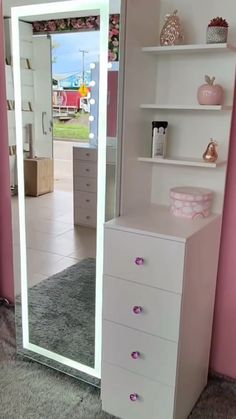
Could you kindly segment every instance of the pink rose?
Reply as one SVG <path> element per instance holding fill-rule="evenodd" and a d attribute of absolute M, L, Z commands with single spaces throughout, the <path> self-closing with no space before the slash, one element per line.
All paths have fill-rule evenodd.
<path fill-rule="evenodd" d="M 58 27 L 62 30 L 63 30 L 67 27 L 66 23 L 64 19 L 60 19 L 62 20 L 58 20 Z"/>
<path fill-rule="evenodd" d="M 34 21 L 33 26 L 34 31 L 40 31 L 41 27 L 41 26 L 40 22 L 35 22 Z"/>
<path fill-rule="evenodd" d="M 110 50 L 109 49 L 108 56 L 108 61 L 110 62 L 111 61 L 115 61 L 117 57 L 117 54 Z"/>
<path fill-rule="evenodd" d="M 119 15 L 112 15 L 111 20 L 112 24 L 115 25 L 118 23 L 119 23 Z"/>
<path fill-rule="evenodd" d="M 53 20 L 49 21 L 48 20 L 47 27 L 48 30 L 54 32 L 52 31 L 56 31 L 57 27 L 55 21 Z"/>

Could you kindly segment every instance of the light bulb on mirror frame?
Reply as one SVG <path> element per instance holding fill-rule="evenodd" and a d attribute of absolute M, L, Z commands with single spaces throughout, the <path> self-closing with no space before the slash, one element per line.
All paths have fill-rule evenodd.
<path fill-rule="evenodd" d="M 94 139 L 95 136 L 94 133 L 90 133 L 89 135 L 89 139 Z"/>
<path fill-rule="evenodd" d="M 90 86 L 93 87 L 97 84 L 96 83 L 93 79 L 90 83 Z"/>
<path fill-rule="evenodd" d="M 90 63 L 90 69 L 95 69 L 96 66 L 95 63 Z"/>
<path fill-rule="evenodd" d="M 93 98 L 90 99 L 90 104 L 93 105 L 96 103 L 95 99 Z"/>
<path fill-rule="evenodd" d="M 95 120 L 93 119 L 95 119 L 93 115 L 90 115 L 89 117 L 89 121 L 91 121 L 91 122 Z"/>
<path fill-rule="evenodd" d="M 107 67 L 108 69 L 112 68 L 112 62 L 108 62 Z"/>

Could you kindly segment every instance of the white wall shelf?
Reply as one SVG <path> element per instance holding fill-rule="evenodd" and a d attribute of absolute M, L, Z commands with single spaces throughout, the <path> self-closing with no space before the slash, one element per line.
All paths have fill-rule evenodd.
<path fill-rule="evenodd" d="M 221 44 L 194 44 L 188 45 L 166 46 L 159 46 L 143 47 L 141 51 L 160 55 L 162 54 L 185 53 L 197 53 L 208 52 L 206 53 L 213 52 L 236 52 L 236 48 L 235 46 L 230 44 L 223 43 Z"/>
<path fill-rule="evenodd" d="M 212 106 L 204 105 L 173 105 L 153 104 L 141 104 L 140 107 L 142 109 L 153 109 L 162 110 L 191 111 L 231 111 L 233 106 L 229 105 L 216 105 Z"/>
<path fill-rule="evenodd" d="M 219 161 L 212 163 L 205 162 L 201 159 L 187 158 L 182 157 L 174 158 L 150 158 L 140 157 L 139 156 L 138 161 L 143 162 L 155 164 L 168 165 L 187 166 L 192 167 L 209 168 L 213 168 L 213 169 L 226 164 L 228 162 L 224 161 Z"/>

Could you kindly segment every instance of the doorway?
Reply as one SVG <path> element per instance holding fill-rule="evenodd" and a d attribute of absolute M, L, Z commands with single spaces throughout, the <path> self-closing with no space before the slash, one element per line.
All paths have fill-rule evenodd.
<path fill-rule="evenodd" d="M 56 189 L 73 190 L 73 161 L 73 147 L 82 146 L 91 142 L 89 137 L 91 129 L 91 124 L 93 117 L 90 113 L 91 107 L 90 103 L 91 91 L 96 86 L 91 86 L 92 78 L 92 68 L 95 62 L 98 63 L 99 57 L 99 31 L 90 31 L 86 32 L 58 33 L 51 35 L 52 55 L 52 91 L 53 139 L 54 161 L 54 185 Z"/>

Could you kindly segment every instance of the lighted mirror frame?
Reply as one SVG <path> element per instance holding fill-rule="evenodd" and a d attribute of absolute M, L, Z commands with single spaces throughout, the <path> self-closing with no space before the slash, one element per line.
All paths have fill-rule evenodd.
<path fill-rule="evenodd" d="M 102 305 L 103 248 L 104 238 L 104 232 L 103 225 L 105 221 L 105 197 L 106 187 L 105 183 L 106 175 L 106 150 L 107 90 L 108 46 L 109 8 L 109 0 L 72 0 L 15 7 L 11 8 L 11 18 L 13 69 L 13 77 L 15 96 L 15 118 L 17 153 L 18 191 L 19 209 L 20 248 L 21 266 L 21 296 L 22 326 L 23 348 L 33 352 L 97 378 L 101 379 Z M 62 13 L 66 14 L 77 11 L 81 11 L 91 13 L 96 11 L 100 16 L 100 52 L 99 75 L 99 110 L 98 133 L 98 152 L 97 203 L 96 265 L 95 336 L 95 348 L 94 369 L 88 366 L 52 352 L 29 342 L 28 301 L 27 270 L 26 236 L 25 221 L 25 204 L 23 140 L 23 128 L 21 102 L 22 104 L 21 81 L 20 52 L 20 37 L 19 20 L 27 17 L 40 16 L 40 20 L 44 15 Z"/>

